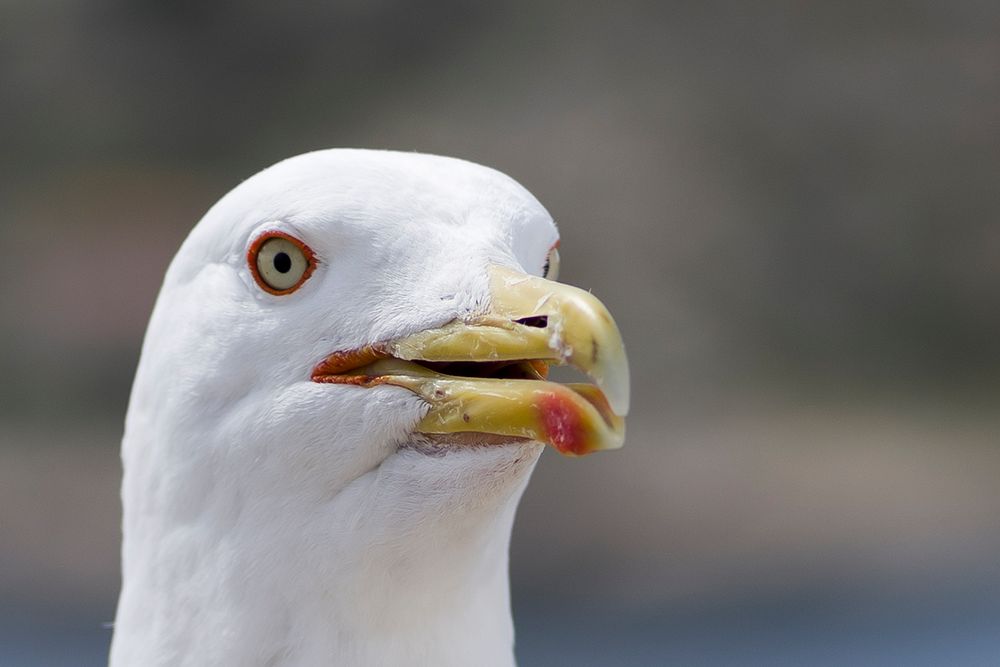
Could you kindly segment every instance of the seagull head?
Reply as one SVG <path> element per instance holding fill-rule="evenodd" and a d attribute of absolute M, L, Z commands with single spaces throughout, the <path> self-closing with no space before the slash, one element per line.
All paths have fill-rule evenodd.
<path fill-rule="evenodd" d="M 480 632 L 509 645 L 506 555 L 514 509 L 545 444 L 570 457 L 622 446 L 628 402 L 628 370 L 621 338 L 608 310 L 588 292 L 556 282 L 559 236 L 550 214 L 525 188 L 497 171 L 453 158 L 381 151 L 327 150 L 285 160 L 243 182 L 215 205 L 192 231 L 169 268 L 150 323 L 131 398 L 124 442 L 124 578 L 113 657 L 122 663 L 164 654 L 176 657 L 192 646 L 230 663 L 260 657 L 352 656 L 361 661 L 390 659 L 391 653 L 366 653 L 366 636 L 418 637 L 409 646 L 428 646 L 463 627 L 454 616 L 496 601 L 504 613 L 484 616 Z M 591 381 L 565 385 L 545 379 L 551 364 L 575 366 Z M 453 617 L 439 629 L 423 622 L 440 614 Z"/>

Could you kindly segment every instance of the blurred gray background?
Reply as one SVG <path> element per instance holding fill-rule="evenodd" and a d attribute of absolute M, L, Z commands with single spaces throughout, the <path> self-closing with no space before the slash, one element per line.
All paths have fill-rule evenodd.
<path fill-rule="evenodd" d="M 547 452 L 521 506 L 512 549 L 513 597 L 522 665 L 1000 665 L 1000 3 L 972 0 L 945 2 L 554 2 L 318 3 L 5 0 L 0 5 L 0 217 L 4 239 L 0 278 L 0 665 L 96 665 L 105 660 L 118 584 L 118 438 L 146 319 L 168 260 L 203 211 L 241 179 L 290 154 L 331 146 L 383 147 L 455 155 L 504 170 L 534 192 L 561 224 L 564 281 L 592 289 L 615 313 L 630 350 L 635 398 L 625 450 L 574 461 Z"/>

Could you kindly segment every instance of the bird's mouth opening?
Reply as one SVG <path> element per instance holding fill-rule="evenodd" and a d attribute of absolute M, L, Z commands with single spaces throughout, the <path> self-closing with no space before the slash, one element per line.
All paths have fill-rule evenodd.
<path fill-rule="evenodd" d="M 371 387 L 387 384 L 405 388 L 420 396 L 430 407 L 414 430 L 425 435 L 470 434 L 498 436 L 505 441 L 523 439 L 548 443 L 563 454 L 576 455 L 620 447 L 624 439 L 624 417 L 628 408 L 628 368 L 619 331 L 604 306 L 588 292 L 496 266 L 491 268 L 491 308 L 485 314 L 359 349 L 333 353 L 317 364 L 312 373 L 313 382 Z M 550 364 L 569 365 L 588 375 L 593 383 L 559 383 L 547 381 Z"/>
<path fill-rule="evenodd" d="M 503 361 L 501 362 L 437 362 L 417 360 L 412 360 L 418 365 L 440 374 L 464 378 L 488 378 L 514 380 L 545 380 L 548 376 L 549 364 L 541 360 Z"/>

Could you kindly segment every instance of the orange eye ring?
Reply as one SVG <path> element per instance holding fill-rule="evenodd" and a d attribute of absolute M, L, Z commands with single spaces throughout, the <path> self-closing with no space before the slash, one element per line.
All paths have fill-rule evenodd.
<path fill-rule="evenodd" d="M 272 295 L 281 296 L 293 293 L 311 276 L 316 267 L 317 260 L 312 250 L 304 243 L 291 235 L 278 231 L 266 231 L 254 240 L 247 252 L 247 261 L 252 275 L 260 288 Z"/>

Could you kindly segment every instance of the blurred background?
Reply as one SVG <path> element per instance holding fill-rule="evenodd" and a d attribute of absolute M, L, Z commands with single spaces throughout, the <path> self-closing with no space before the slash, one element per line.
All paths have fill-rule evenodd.
<path fill-rule="evenodd" d="M 614 312 L 630 348 L 635 398 L 625 450 L 574 461 L 546 452 L 521 507 L 512 545 L 513 597 L 521 665 L 1000 665 L 1000 4 L 993 2 L 623 2 L 600 4 L 545 1 L 411 3 L 393 0 L 322 3 L 5 0 L 0 5 L 0 220 L 4 242 L 0 320 L 0 665 L 98 665 L 105 661 L 119 580 L 118 438 L 143 333 L 164 269 L 184 236 L 210 205 L 243 178 L 286 156 L 322 147 L 354 146 L 444 153 L 497 167 L 530 188 L 561 224 L 564 281 L 592 289 Z"/>

